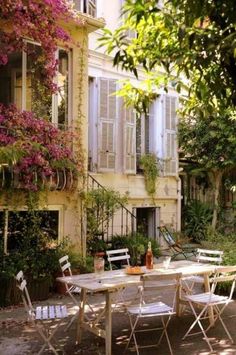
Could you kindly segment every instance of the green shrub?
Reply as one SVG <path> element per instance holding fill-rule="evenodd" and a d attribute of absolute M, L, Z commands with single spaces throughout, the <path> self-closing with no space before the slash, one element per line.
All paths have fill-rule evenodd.
<path fill-rule="evenodd" d="M 212 209 L 206 204 L 196 200 L 191 200 L 185 207 L 184 212 L 183 210 L 184 226 L 184 231 L 189 238 L 196 242 L 200 242 L 206 238 L 206 231 L 211 222 L 212 218 Z"/>
<path fill-rule="evenodd" d="M 209 228 L 207 233 L 207 237 L 205 241 L 202 242 L 202 246 L 205 248 L 216 250 L 221 250 L 224 252 L 223 259 L 223 265 L 236 265 L 236 235 L 234 234 L 228 235 L 222 234 L 213 230 Z M 229 288 L 232 285 L 229 283 L 222 283 L 218 286 L 218 290 L 220 290 L 220 292 L 228 292 Z"/>

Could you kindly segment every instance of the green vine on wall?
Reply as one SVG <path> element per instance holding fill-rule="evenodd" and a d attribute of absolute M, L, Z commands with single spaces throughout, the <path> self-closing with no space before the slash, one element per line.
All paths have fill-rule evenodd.
<path fill-rule="evenodd" d="M 153 196 L 156 192 L 156 180 L 159 175 L 158 162 L 156 155 L 152 153 L 150 153 L 142 156 L 141 156 L 140 160 L 140 164 L 142 165 L 144 173 L 145 182 L 145 186 L 147 191 L 150 196 Z"/>

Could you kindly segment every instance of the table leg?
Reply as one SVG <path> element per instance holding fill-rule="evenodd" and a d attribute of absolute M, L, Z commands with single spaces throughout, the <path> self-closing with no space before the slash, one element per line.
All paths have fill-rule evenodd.
<path fill-rule="evenodd" d="M 181 284 L 180 282 L 177 286 L 176 297 L 176 314 L 179 318 L 181 315 L 181 309 L 182 307 L 180 306 L 181 290 Z"/>
<path fill-rule="evenodd" d="M 108 291 L 107 293 L 106 291 L 106 301 L 105 320 L 105 334 L 106 332 L 105 345 L 106 350 L 105 354 L 108 355 L 112 355 L 112 321 L 111 310 L 111 306 L 112 302 L 111 301 L 111 297 L 112 293 Z"/>
<path fill-rule="evenodd" d="M 84 322 L 84 310 L 86 302 L 86 290 L 82 288 L 81 291 L 81 296 L 79 314 L 78 318 L 77 331 L 77 344 L 80 344 L 82 340 L 82 326 Z"/>

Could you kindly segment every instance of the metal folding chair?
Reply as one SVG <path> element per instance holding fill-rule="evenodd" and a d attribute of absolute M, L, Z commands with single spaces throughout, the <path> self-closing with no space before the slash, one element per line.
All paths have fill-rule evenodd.
<path fill-rule="evenodd" d="M 198 248 L 197 251 L 196 259 L 198 262 L 209 263 L 219 265 L 222 263 L 223 259 L 223 251 L 216 250 L 202 249 Z M 188 294 L 192 294 L 195 284 L 204 284 L 204 277 L 197 275 L 192 275 L 194 276 L 190 276 L 183 278 L 182 279 L 182 289 Z"/>
<path fill-rule="evenodd" d="M 125 263 L 124 266 L 130 266 L 130 261 L 129 263 L 130 257 L 128 248 L 122 248 L 124 249 L 108 250 L 106 251 L 107 257 L 108 263 L 109 261 L 110 270 L 113 270 L 113 262 L 122 261 L 126 261 L 126 265 Z"/>
<path fill-rule="evenodd" d="M 80 295 L 81 291 L 80 287 L 79 287 L 65 283 L 66 291 L 71 298 L 74 304 L 74 305 L 78 307 L 78 311 L 75 313 L 67 327 L 66 330 L 72 325 L 73 321 L 77 319 L 80 308 L 80 300 L 75 297 Z M 70 264 L 68 255 L 65 255 L 59 259 L 59 263 L 61 268 L 62 274 L 63 277 L 68 276 L 73 276 L 71 269 L 71 264 Z M 92 313 L 96 313 L 95 312 L 93 308 L 87 300 L 86 299 L 86 303 Z"/>
<path fill-rule="evenodd" d="M 51 349 L 54 354 L 59 354 L 51 343 L 53 337 L 64 319 L 68 317 L 66 305 L 63 305 L 37 306 L 34 308 L 31 302 L 27 287 L 27 284 L 22 271 L 20 271 L 16 276 L 17 283 L 17 287 L 20 289 L 22 297 L 23 302 L 28 316 L 28 320 L 33 324 L 36 329 L 38 333 L 44 341 L 46 343 L 42 347 L 38 354 L 42 354 L 47 345 Z M 53 321 L 57 325 L 52 329 L 50 329 L 50 325 Z"/>
<path fill-rule="evenodd" d="M 108 250 L 106 251 L 107 259 L 109 263 L 110 270 L 113 270 L 115 266 L 114 262 L 120 262 L 118 261 L 125 262 L 121 267 L 130 266 L 130 261 L 129 263 L 130 257 L 128 248 L 122 248 L 124 249 Z M 113 303 L 115 303 L 115 307 L 117 307 L 120 300 L 124 306 L 125 302 L 125 295 L 124 297 L 125 291 L 125 287 L 123 288 L 118 290 L 116 294 L 114 300 L 113 298 Z"/>
<path fill-rule="evenodd" d="M 194 321 L 186 333 L 183 338 L 184 339 L 189 336 L 200 334 L 202 333 L 204 339 L 207 343 L 211 352 L 213 352 L 213 349 L 210 340 L 207 336 L 207 332 L 216 324 L 217 320 L 219 320 L 225 331 L 230 341 L 233 343 L 233 339 L 222 318 L 222 314 L 225 309 L 229 303 L 233 301 L 232 298 L 235 287 L 236 279 L 236 266 L 223 266 L 218 268 L 212 280 L 211 292 L 189 295 L 185 295 L 185 300 L 187 300 L 192 311 L 195 317 Z M 227 282 L 232 282 L 229 292 L 228 296 L 220 295 L 216 293 L 216 288 L 219 283 L 224 283 Z M 204 330 L 203 324 L 203 320 L 207 318 L 208 309 L 211 309 L 213 313 L 214 319 Z M 190 333 L 197 324 L 200 328 L 200 332 Z M 197 309 L 201 308 L 199 314 L 197 314 Z"/>
<path fill-rule="evenodd" d="M 164 337 L 164 335 L 168 344 L 169 350 L 172 355 L 173 353 L 167 330 L 168 325 L 172 316 L 176 314 L 175 309 L 176 298 L 180 283 L 181 273 L 172 273 L 174 274 L 151 275 L 148 274 L 141 276 L 142 285 L 140 288 L 140 303 L 138 304 L 127 307 L 127 312 L 129 316 L 131 328 L 131 332 L 125 351 L 127 350 L 132 338 L 133 338 L 137 354 L 139 355 L 139 348 L 158 347 Z M 146 345 L 138 345 L 136 333 L 141 332 L 148 332 L 151 331 L 161 331 L 159 339 L 156 344 Z M 148 319 L 152 317 L 161 318 L 161 325 L 151 329 L 147 328 Z M 149 294 L 150 290 L 152 296 L 155 291 L 158 296 L 158 301 L 149 303 L 146 298 Z M 166 298 L 163 293 L 164 289 L 168 290 L 168 293 L 172 295 L 172 299 L 169 305 L 166 302 Z M 144 319 L 145 321 L 145 327 L 140 328 L 141 322 L 139 322 Z M 161 290 L 163 292 L 157 292 Z"/>

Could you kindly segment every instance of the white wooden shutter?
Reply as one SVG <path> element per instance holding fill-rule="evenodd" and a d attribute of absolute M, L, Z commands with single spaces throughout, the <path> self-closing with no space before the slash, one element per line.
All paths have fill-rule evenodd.
<path fill-rule="evenodd" d="M 124 158 L 125 164 L 125 172 L 128 173 L 136 173 L 136 118 L 135 109 L 131 108 L 124 107 L 123 112 L 124 112 L 125 134 L 125 160 Z"/>
<path fill-rule="evenodd" d="M 117 116 L 117 99 L 114 94 L 116 90 L 116 80 L 111 79 L 100 78 L 99 83 L 99 97 L 98 101 L 99 107 L 98 106 L 99 115 L 98 126 L 99 124 L 98 135 L 98 170 L 103 171 L 105 170 L 110 171 L 114 171 L 115 167 L 115 162 L 116 158 L 115 145 L 116 138 L 115 133 L 115 127 Z"/>
<path fill-rule="evenodd" d="M 177 137 L 176 133 L 177 127 L 177 118 L 176 114 L 177 104 L 177 98 L 173 96 L 165 95 L 164 98 L 164 113 L 165 123 L 164 146 L 164 167 L 165 165 L 164 171 L 165 175 L 176 175 L 177 173 L 178 154 L 177 153 Z"/>

